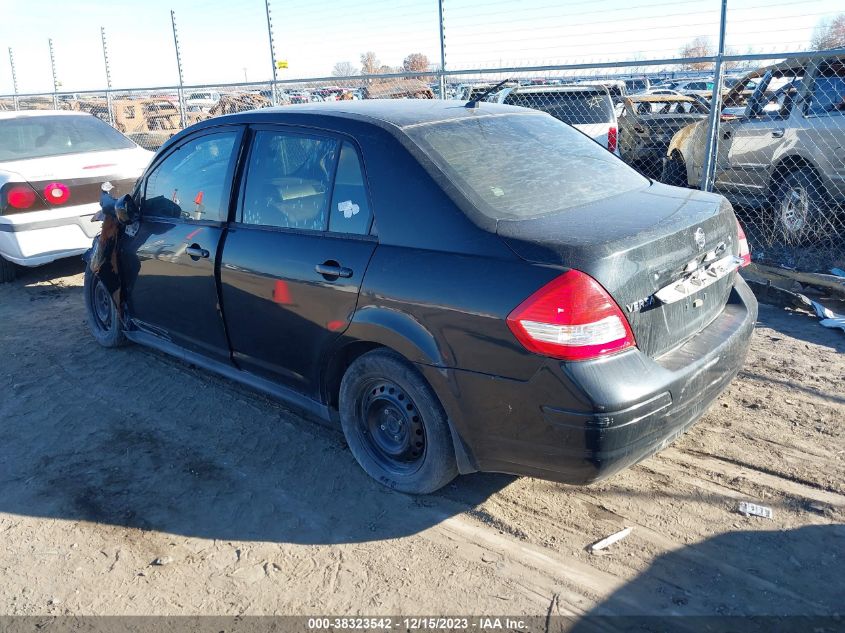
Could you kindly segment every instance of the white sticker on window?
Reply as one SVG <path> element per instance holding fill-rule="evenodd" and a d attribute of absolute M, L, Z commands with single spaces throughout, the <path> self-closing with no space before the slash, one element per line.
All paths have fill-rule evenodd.
<path fill-rule="evenodd" d="M 338 203 L 338 211 L 343 213 L 344 218 L 348 219 L 359 213 L 360 209 L 359 205 L 355 204 L 350 200 L 349 200 Z"/>

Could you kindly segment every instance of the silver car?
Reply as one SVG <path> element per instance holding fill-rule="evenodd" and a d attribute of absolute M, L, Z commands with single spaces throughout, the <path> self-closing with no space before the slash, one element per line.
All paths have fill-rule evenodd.
<path fill-rule="evenodd" d="M 774 227 L 786 242 L 799 243 L 805 240 L 809 229 L 820 224 L 845 201 L 845 56 L 815 59 L 795 58 L 751 73 L 727 93 L 719 131 L 715 188 L 737 204 L 764 208 L 771 214 L 769 226 Z M 663 180 L 671 184 L 697 186 L 701 178 L 706 146 L 707 121 L 685 127 L 676 133 L 668 148 Z M 753 82 L 757 85 L 748 97 L 747 82 Z"/>

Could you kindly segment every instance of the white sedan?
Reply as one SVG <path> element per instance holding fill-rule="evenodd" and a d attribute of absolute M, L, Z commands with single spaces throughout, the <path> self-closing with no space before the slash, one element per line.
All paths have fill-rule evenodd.
<path fill-rule="evenodd" d="M 115 186 L 112 195 L 128 194 L 154 154 L 140 147 L 98 118 L 84 112 L 42 111 L 0 112 L 0 282 L 13 280 L 19 266 L 36 266 L 83 253 L 88 249 L 101 226 L 91 218 L 98 210 L 102 182 L 109 181 Z"/>

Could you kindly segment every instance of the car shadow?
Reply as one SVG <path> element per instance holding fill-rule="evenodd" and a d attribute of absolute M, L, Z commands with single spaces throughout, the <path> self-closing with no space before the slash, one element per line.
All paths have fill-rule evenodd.
<path fill-rule="evenodd" d="M 840 353 L 845 352 L 845 332 L 836 328 L 828 328 L 820 325 L 817 317 L 804 312 L 789 310 L 765 304 L 760 304 L 757 325 L 768 328 L 806 342 L 831 348 Z M 777 336 L 771 336 L 772 342 L 777 342 Z"/>
<path fill-rule="evenodd" d="M 42 266 L 32 267 L 17 267 L 17 275 L 14 283 L 21 285 L 28 285 L 49 282 L 55 279 L 84 273 L 85 268 L 85 264 L 81 256 L 61 259 Z"/>
<path fill-rule="evenodd" d="M 361 542 L 414 535 L 464 511 L 471 510 L 514 479 L 505 475 L 480 474 L 461 477 L 434 496 L 414 497 L 392 491 L 371 480 L 354 461 L 338 428 L 326 426 L 246 388 L 139 345 L 116 349 L 101 349 L 87 333 L 80 283 L 60 279 L 83 272 L 82 264 L 68 261 L 26 272 L 1 293 L 4 330 L 0 350 L 0 512 L 62 520 L 82 521 L 212 539 L 324 544 Z"/>
<path fill-rule="evenodd" d="M 758 631 L 837 630 L 842 624 L 837 615 L 842 611 L 842 588 L 845 584 L 845 567 L 842 560 L 845 549 L 845 525 L 814 525 L 790 530 L 740 531 L 723 534 L 660 556 L 641 574 L 626 584 L 576 622 L 571 631 L 578 633 L 613 630 L 625 631 L 704 630 Z"/>

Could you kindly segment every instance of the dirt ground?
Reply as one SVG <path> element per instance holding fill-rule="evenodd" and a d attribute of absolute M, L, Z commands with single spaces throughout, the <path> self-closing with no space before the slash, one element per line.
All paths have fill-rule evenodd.
<path fill-rule="evenodd" d="M 67 261 L 30 272 L 0 292 L 0 614 L 490 614 L 833 614 L 842 611 L 845 581 L 845 334 L 820 327 L 815 318 L 763 305 L 747 364 L 736 381 L 694 428 L 665 451 L 597 486 L 578 488 L 488 473 L 462 477 L 439 494 L 418 499 L 389 491 L 369 479 L 355 464 L 339 431 L 318 424 L 266 398 L 153 351 L 132 346 L 118 350 L 101 350 L 87 333 L 82 300 L 82 265 Z M 599 556 L 586 552 L 588 544 L 629 525 L 634 532 Z M 743 499 L 772 507 L 774 519 L 741 516 L 735 508 Z"/>

